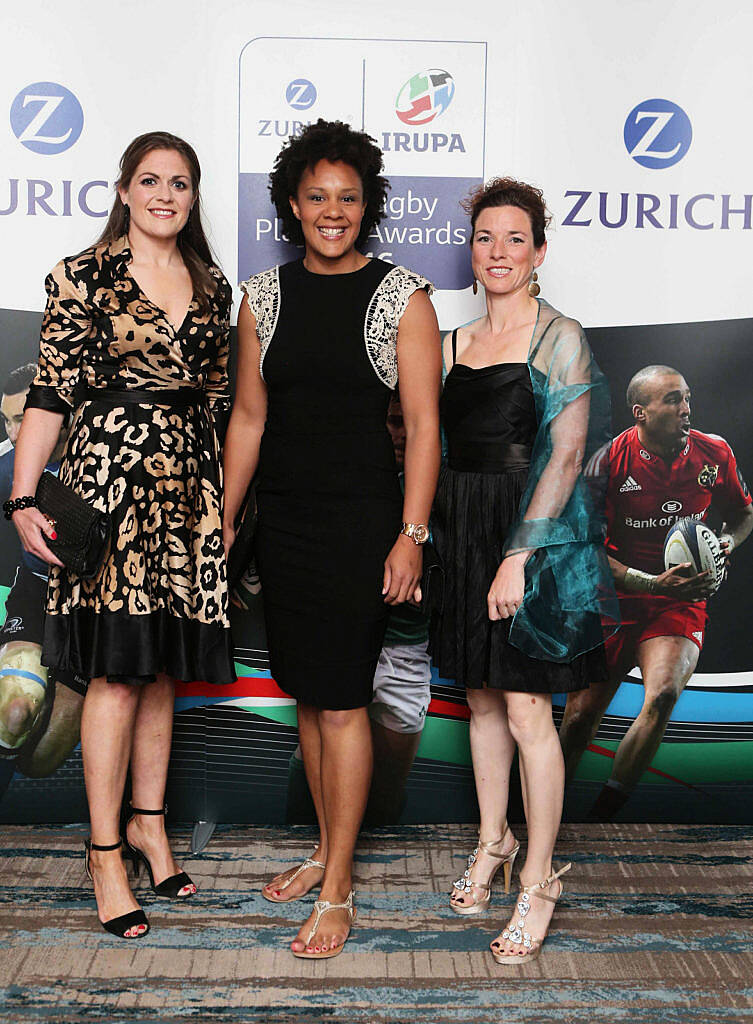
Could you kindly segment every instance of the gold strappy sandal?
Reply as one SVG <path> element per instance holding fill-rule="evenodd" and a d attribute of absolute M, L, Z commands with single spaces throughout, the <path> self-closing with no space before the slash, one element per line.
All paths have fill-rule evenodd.
<path fill-rule="evenodd" d="M 356 918 L 356 909 L 353 904 L 355 891 L 351 890 L 346 900 L 341 903 L 332 903 L 327 900 L 317 900 L 314 904 L 316 915 L 314 922 L 309 932 L 308 937 L 304 945 L 308 946 L 317 931 L 321 917 L 329 911 L 344 909 L 349 912 L 351 928 Z M 299 951 L 291 950 L 295 957 L 307 959 L 318 959 L 331 958 L 338 955 L 343 949 L 349 934 L 342 944 L 324 951 L 316 952 Z"/>
<path fill-rule="evenodd" d="M 494 960 L 501 965 L 523 963 L 534 959 L 538 956 L 549 929 L 542 937 L 534 937 L 525 930 L 525 919 L 531 908 L 531 896 L 556 904 L 563 893 L 563 886 L 561 881 L 558 897 L 553 897 L 542 891 L 572 867 L 571 863 L 567 863 L 563 868 L 549 875 L 546 879 L 532 885 L 523 887 L 518 895 L 516 910 L 517 914 L 517 923 L 515 913 L 499 938 L 491 944 L 490 949 Z M 508 940 L 525 948 L 523 953 L 504 954 L 494 949 L 495 945 L 503 946 L 503 940 Z"/>
<path fill-rule="evenodd" d="M 457 915 L 468 916 L 484 912 L 490 904 L 492 882 L 501 865 L 504 869 L 504 879 L 505 893 L 509 894 L 511 877 L 514 861 L 520 848 L 520 843 L 516 840 L 512 849 L 507 853 L 497 852 L 510 832 L 509 826 L 498 840 L 491 842 L 480 841 L 468 859 L 468 864 L 462 877 L 453 883 L 453 888 L 465 895 L 470 895 L 474 902 L 467 904 L 460 904 L 450 901 L 450 907 Z M 481 883 L 470 879 L 471 870 L 476 861 L 480 849 L 499 862 L 493 867 L 486 883 Z M 478 899 L 474 890 L 478 890 L 483 894 Z"/>
<path fill-rule="evenodd" d="M 294 880 L 304 871 L 310 868 L 319 868 L 325 871 L 325 864 L 319 861 L 307 857 L 298 867 L 290 877 L 280 884 L 277 888 L 282 892 L 287 889 Z M 262 889 L 262 896 L 269 901 L 275 903 L 287 903 L 304 897 L 307 893 L 302 894 L 286 898 L 279 898 L 269 894 L 267 890 L 270 883 Z"/>

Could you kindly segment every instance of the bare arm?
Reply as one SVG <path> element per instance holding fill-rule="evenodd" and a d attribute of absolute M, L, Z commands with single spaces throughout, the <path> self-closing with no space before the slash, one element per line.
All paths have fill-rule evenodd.
<path fill-rule="evenodd" d="M 397 347 L 400 399 L 406 432 L 405 467 L 405 494 L 403 508 L 403 522 L 428 524 L 438 476 L 441 455 L 440 446 L 438 405 L 441 380 L 441 345 L 435 311 L 425 291 L 416 291 L 411 297 L 399 325 Z M 420 578 L 422 561 L 421 549 L 409 538 L 400 534 L 385 563 L 384 587 L 385 601 L 390 605 L 413 598 Z"/>
<path fill-rule="evenodd" d="M 40 477 L 58 442 L 63 419 L 63 414 L 37 408 L 29 408 L 25 413 L 15 449 L 14 476 L 11 498 L 35 494 Z M 18 532 L 23 546 L 26 551 L 49 563 L 61 566 L 62 564 L 45 543 L 45 535 L 54 538 L 54 529 L 37 508 L 17 510 L 11 519 Z"/>
<path fill-rule="evenodd" d="M 722 528 L 720 539 L 726 550 L 730 554 L 746 540 L 753 530 L 753 504 L 748 504 L 741 509 L 738 515 L 730 522 L 725 523 Z"/>
<path fill-rule="evenodd" d="M 260 344 L 256 329 L 256 322 L 245 296 L 238 315 L 238 360 L 235 398 L 226 436 L 224 450 L 224 517 L 223 530 L 226 552 L 232 544 L 235 534 L 234 524 L 243 500 L 258 463 L 260 442 L 266 420 L 267 392 L 260 370 Z"/>
<path fill-rule="evenodd" d="M 715 592 L 710 572 L 707 571 L 690 576 L 686 575 L 691 563 L 682 563 L 662 573 L 655 575 L 636 570 L 620 562 L 612 556 L 607 556 L 615 583 L 622 590 L 629 593 L 650 593 L 688 601 L 696 601 L 703 600 Z M 730 524 L 724 524 L 720 538 L 720 543 L 728 558 L 733 550 L 748 537 L 753 529 L 753 506 L 749 505 L 741 509 L 738 517 Z"/>
<path fill-rule="evenodd" d="M 654 575 L 633 569 L 609 555 L 608 560 L 616 586 L 621 590 L 628 593 L 648 593 L 691 602 L 705 599 L 713 593 L 713 585 L 708 571 L 690 576 L 686 575 L 691 563 L 681 563 L 659 574 Z"/>
<path fill-rule="evenodd" d="M 524 520 L 553 519 L 560 515 L 568 502 L 582 469 L 588 428 L 589 396 L 586 392 L 567 405 L 551 423 L 552 453 L 543 470 L 525 513 Z M 534 552 L 530 547 L 508 551 L 498 570 L 487 597 L 489 617 L 492 621 L 513 616 L 522 601 L 525 588 L 524 565 Z"/>

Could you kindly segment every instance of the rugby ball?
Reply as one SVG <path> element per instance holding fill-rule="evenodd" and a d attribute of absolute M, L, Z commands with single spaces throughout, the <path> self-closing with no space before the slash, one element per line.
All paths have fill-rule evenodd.
<path fill-rule="evenodd" d="M 679 564 L 690 563 L 689 573 L 693 575 L 709 570 L 714 592 L 718 589 L 723 581 L 725 573 L 725 557 L 718 539 L 708 526 L 689 517 L 679 519 L 668 531 L 664 543 L 664 565 L 667 570 Z"/>

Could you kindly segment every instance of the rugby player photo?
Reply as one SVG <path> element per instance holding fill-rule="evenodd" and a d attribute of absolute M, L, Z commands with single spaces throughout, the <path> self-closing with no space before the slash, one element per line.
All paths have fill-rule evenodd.
<path fill-rule="evenodd" d="M 582 755 L 596 735 L 602 719 L 623 678 L 636 666 L 640 669 L 644 691 L 643 707 L 618 745 L 610 776 L 588 814 L 590 820 L 609 820 L 625 805 L 659 748 L 674 706 L 696 667 L 707 627 L 707 601 L 726 576 L 726 567 L 753 528 L 752 499 L 730 446 L 722 437 L 690 429 L 691 393 L 683 375 L 665 365 L 649 365 L 638 371 L 629 382 L 626 399 L 635 423 L 594 457 L 593 472 L 604 471 L 595 461 L 608 459 L 607 520 L 606 548 L 615 581 L 621 614 L 621 627 L 606 643 L 609 679 L 568 695 L 560 733 L 568 781 L 572 780 Z M 695 524 L 705 522 L 711 512 L 721 524 L 718 541 L 722 572 L 703 571 L 690 560 L 666 568 L 664 550 L 668 532 L 684 532 L 693 539 Z"/>
<path fill-rule="evenodd" d="M 47 777 L 60 767 L 79 742 L 81 713 L 87 681 L 71 673 L 59 672 L 54 676 L 41 662 L 48 565 L 21 549 L 20 558 L 6 602 L 5 620 L 0 631 L 0 798 L 5 791 L 15 770 L 30 778 Z M 0 444 L 0 503 L 10 496 L 13 476 L 14 446 L 19 432 L 28 389 L 36 373 L 36 364 L 29 363 L 13 369 L 3 384 L 0 409 L 7 438 Z M 68 428 L 65 421 L 58 442 L 46 470 L 57 475 Z M 3 520 L 0 544 L 18 546 L 17 536 L 11 525 Z"/>

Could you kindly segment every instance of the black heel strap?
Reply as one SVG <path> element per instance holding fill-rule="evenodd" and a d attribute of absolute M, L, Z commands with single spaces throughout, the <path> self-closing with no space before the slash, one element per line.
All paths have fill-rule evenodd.
<path fill-rule="evenodd" d="M 122 838 L 115 843 L 108 845 L 95 844 L 91 839 L 88 844 L 91 850 L 104 851 L 112 851 L 122 847 Z"/>
<path fill-rule="evenodd" d="M 148 815 L 166 815 L 167 811 L 167 805 L 165 804 L 161 809 L 157 810 L 140 808 L 130 805 L 130 809 L 133 814 Z"/>

